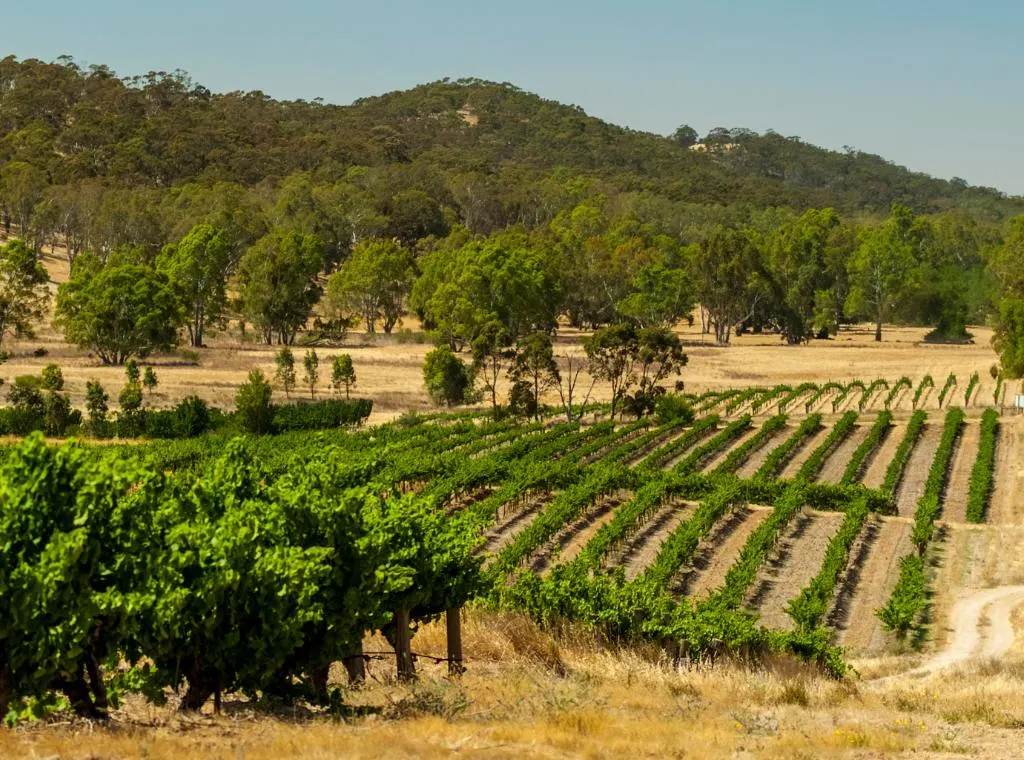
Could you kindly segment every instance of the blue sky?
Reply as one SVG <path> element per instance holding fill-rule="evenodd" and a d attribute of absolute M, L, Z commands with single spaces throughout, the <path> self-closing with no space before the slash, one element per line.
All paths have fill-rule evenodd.
<path fill-rule="evenodd" d="M 715 126 L 769 129 L 833 148 L 849 145 L 921 171 L 1024 194 L 1024 101 L 1018 95 L 1024 70 L 1024 4 L 1018 0 L 929 0 L 835 2 L 723 0 L 700 2 L 533 0 L 497 4 L 459 0 L 379 0 L 375 2 L 188 0 L 166 3 L 113 0 L 43 3 L 9 1 L 0 12 L 0 53 L 51 60 L 66 53 L 85 63 L 106 63 L 122 75 L 181 68 L 215 91 L 260 89 L 278 98 L 322 98 L 339 103 L 444 77 L 474 76 L 513 83 L 546 97 L 580 105 L 591 114 L 625 126 L 666 134 L 686 122 L 703 134 Z"/>

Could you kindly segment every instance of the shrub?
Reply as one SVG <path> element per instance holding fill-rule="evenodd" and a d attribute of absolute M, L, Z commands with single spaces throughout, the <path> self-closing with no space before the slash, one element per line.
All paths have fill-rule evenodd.
<path fill-rule="evenodd" d="M 472 373 L 466 363 L 461 360 L 446 346 L 439 346 L 426 355 L 423 368 L 424 381 L 431 399 L 437 405 L 455 406 L 466 402 L 468 393 L 473 383 Z"/>
<path fill-rule="evenodd" d="M 81 422 L 81 412 L 73 411 L 68 396 L 51 390 L 44 399 L 44 409 L 43 424 L 46 434 L 52 436 L 62 436 L 69 426 Z"/>
<path fill-rule="evenodd" d="M 158 379 L 155 370 L 151 367 L 147 366 L 143 374 L 142 383 L 147 392 L 147 394 L 152 395 L 158 384 Z"/>
<path fill-rule="evenodd" d="M 62 372 L 59 366 L 55 364 L 48 364 L 43 369 L 41 373 L 41 388 L 52 391 L 61 391 L 64 387 L 64 380 Z"/>
<path fill-rule="evenodd" d="M 44 357 L 48 355 L 48 349 L 41 347 L 39 347 L 33 350 L 33 356 L 39 358 Z"/>
<path fill-rule="evenodd" d="M 339 400 L 327 400 L 314 403 L 287 405 L 275 407 L 273 417 L 273 429 L 277 432 L 331 429 L 343 426 L 360 424 L 368 417 L 372 410 L 372 401 L 365 399 L 356 399 L 351 401 Z"/>
<path fill-rule="evenodd" d="M 88 422 L 89 432 L 93 435 L 99 437 L 101 432 L 106 432 L 106 418 L 108 411 L 108 403 L 109 397 L 98 380 L 89 380 L 86 387 L 86 408 L 88 416 Z"/>
<path fill-rule="evenodd" d="M 120 412 L 117 419 L 118 435 L 123 438 L 134 438 L 142 434 L 145 423 L 142 413 L 142 405 L 143 399 L 141 387 L 138 383 L 129 381 L 124 387 L 118 397 L 120 408 Z"/>
<path fill-rule="evenodd" d="M 693 408 L 685 396 L 678 394 L 665 394 L 658 398 L 655 404 L 655 415 L 660 423 L 665 424 L 672 422 L 682 425 L 688 425 L 692 423 L 695 417 Z"/>
<path fill-rule="evenodd" d="M 251 434 L 260 435 L 272 432 L 274 417 L 274 409 L 271 403 L 272 389 L 264 374 L 258 369 L 252 369 L 249 373 L 247 382 L 241 385 L 236 396 L 236 407 L 241 418 L 241 425 L 243 430 Z"/>

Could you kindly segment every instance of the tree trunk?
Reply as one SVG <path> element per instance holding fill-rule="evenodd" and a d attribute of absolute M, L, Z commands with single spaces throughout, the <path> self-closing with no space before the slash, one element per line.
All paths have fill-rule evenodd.
<path fill-rule="evenodd" d="M 109 704 L 100 668 L 93 652 L 90 650 L 85 654 L 86 662 L 86 668 L 89 679 L 91 689 L 94 696 L 95 705 L 99 708 L 104 710 L 108 708 Z"/>
<path fill-rule="evenodd" d="M 874 338 L 875 342 L 882 342 L 882 321 L 880 317 L 877 321 L 876 326 Z"/>
<path fill-rule="evenodd" d="M 446 623 L 448 666 L 449 676 L 459 676 L 464 672 L 462 643 L 461 608 L 449 608 L 445 613 Z"/>
<path fill-rule="evenodd" d="M 411 649 L 410 622 L 410 611 L 406 608 L 399 608 L 394 614 L 396 630 L 395 637 L 395 645 L 397 665 L 397 676 L 400 681 L 409 681 L 415 679 L 415 669 Z"/>

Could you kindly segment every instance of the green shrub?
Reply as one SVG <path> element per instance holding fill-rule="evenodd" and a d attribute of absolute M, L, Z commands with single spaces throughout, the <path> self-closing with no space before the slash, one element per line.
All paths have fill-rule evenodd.
<path fill-rule="evenodd" d="M 461 360 L 446 346 L 439 346 L 426 355 L 423 368 L 423 374 L 428 393 L 433 402 L 438 405 L 456 406 L 465 403 L 473 382 L 472 373 L 466 363 Z"/>
<path fill-rule="evenodd" d="M 275 406 L 273 418 L 273 429 L 277 432 L 304 430 L 321 430 L 361 424 L 372 412 L 372 401 L 367 399 L 327 400 L 314 403 Z"/>
<path fill-rule="evenodd" d="M 684 395 L 672 393 L 660 396 L 655 404 L 655 415 L 660 423 L 664 424 L 674 422 L 680 425 L 688 425 L 692 423 L 695 417 L 693 408 Z"/>
<path fill-rule="evenodd" d="M 239 387 L 236 397 L 236 407 L 241 419 L 241 427 L 246 432 L 257 435 L 272 433 L 274 417 L 274 409 L 271 403 L 272 389 L 264 374 L 258 369 L 252 369 L 249 373 L 247 381 Z"/>

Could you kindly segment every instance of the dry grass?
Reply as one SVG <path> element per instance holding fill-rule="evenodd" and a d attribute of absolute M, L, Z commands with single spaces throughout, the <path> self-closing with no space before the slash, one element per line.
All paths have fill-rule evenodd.
<path fill-rule="evenodd" d="M 235 759 L 451 757 L 619 758 L 623 757 L 756 758 L 886 757 L 907 752 L 922 758 L 963 751 L 983 757 L 1021 757 L 1024 750 L 1013 731 L 1024 715 L 1024 660 L 984 665 L 950 678 L 876 689 L 866 682 L 833 682 L 790 660 L 781 659 L 754 670 L 728 665 L 703 670 L 679 671 L 662 660 L 655 648 L 609 650 L 586 631 L 566 630 L 557 639 L 520 617 L 471 614 L 464 625 L 465 646 L 470 657 L 468 673 L 457 683 L 445 678 L 439 666 L 426 666 L 416 686 L 397 686 L 390 679 L 390 663 L 374 662 L 369 685 L 346 694 L 346 703 L 360 709 L 343 718 L 283 712 L 273 716 L 252 711 L 244 702 L 227 702 L 224 714 L 184 718 L 168 711 L 134 704 L 123 709 L 106 728 L 70 722 L 0 733 L 0 758 L 216 758 Z M 442 625 L 424 627 L 413 642 L 417 652 L 443 652 Z M 367 647 L 387 646 L 375 639 Z"/>

